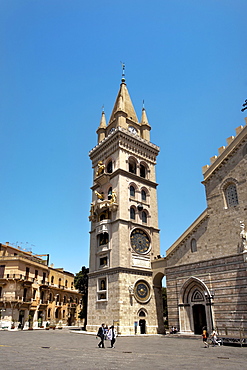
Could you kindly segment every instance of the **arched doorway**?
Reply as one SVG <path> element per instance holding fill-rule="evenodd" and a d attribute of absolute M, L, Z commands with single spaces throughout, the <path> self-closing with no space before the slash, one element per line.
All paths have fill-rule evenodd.
<path fill-rule="evenodd" d="M 205 306 L 202 304 L 197 304 L 192 306 L 193 312 L 194 331 L 195 334 L 201 334 L 202 332 L 202 328 L 205 326 L 207 326 L 206 315 Z"/>
<path fill-rule="evenodd" d="M 146 334 L 146 320 L 144 319 L 140 319 L 139 322 L 140 330 L 140 334 Z"/>
<path fill-rule="evenodd" d="M 139 320 L 140 334 L 146 334 L 146 323 L 145 316 L 146 318 L 146 313 L 144 309 L 142 309 L 140 310 L 138 315 L 140 319 Z"/>
<path fill-rule="evenodd" d="M 180 292 L 179 307 L 179 316 L 180 332 L 190 332 L 196 334 L 201 334 L 203 326 L 207 327 L 208 331 L 212 331 L 213 327 L 212 316 L 212 307 L 211 302 L 207 298 L 210 294 L 209 290 L 205 283 L 199 279 L 195 277 L 190 277 L 184 284 Z"/>
<path fill-rule="evenodd" d="M 166 289 L 162 287 L 162 280 L 165 276 L 162 267 L 162 271 L 156 270 L 153 275 L 153 285 L 155 300 L 156 308 L 156 312 L 158 324 L 157 332 L 160 334 L 164 334 L 166 332 L 164 324 L 167 319 L 167 313 L 165 317 L 163 312 L 167 311 L 167 301 L 163 299 L 163 289 Z M 164 303 L 166 304 L 166 308 L 164 307 Z"/>

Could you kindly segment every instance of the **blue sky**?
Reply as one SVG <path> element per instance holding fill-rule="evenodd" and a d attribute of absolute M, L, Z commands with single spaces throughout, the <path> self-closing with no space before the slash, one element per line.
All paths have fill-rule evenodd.
<path fill-rule="evenodd" d="M 27 248 L 38 254 L 50 253 L 52 264 L 72 272 L 78 272 L 83 264 L 88 266 L 89 236 L 90 225 L 88 219 L 91 196 L 92 171 L 88 153 L 97 143 L 96 130 L 99 124 L 103 104 L 108 120 L 119 88 L 121 77 L 121 61 L 125 62 L 127 86 L 137 113 L 140 119 L 143 98 L 151 129 L 151 141 L 160 147 L 157 168 L 159 211 L 159 226 L 161 230 L 161 255 L 200 214 L 206 206 L 201 167 L 210 163 L 210 157 L 217 154 L 218 147 L 226 144 L 226 138 L 235 134 L 235 127 L 245 124 L 241 106 L 247 96 L 247 83 L 246 64 L 247 58 L 246 35 L 247 2 L 243 0 L 178 0 L 128 1 L 28 0 L 0 0 L 0 120 L 1 150 L 0 173 L 1 178 L 0 195 L 1 214 L 0 231 L 0 243 L 8 242 Z"/>

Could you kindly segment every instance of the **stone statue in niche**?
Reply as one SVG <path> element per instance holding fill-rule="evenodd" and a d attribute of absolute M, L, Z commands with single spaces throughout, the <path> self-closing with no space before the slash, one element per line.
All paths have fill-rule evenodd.
<path fill-rule="evenodd" d="M 240 221 L 240 226 L 241 230 L 240 235 L 242 243 L 243 251 L 243 252 L 247 252 L 247 233 L 245 229 L 245 226 L 244 221 Z"/>
<path fill-rule="evenodd" d="M 103 200 L 104 200 L 104 193 L 100 193 L 96 191 L 95 190 L 95 194 L 96 194 L 98 199 Z"/>
<path fill-rule="evenodd" d="M 116 203 L 117 197 L 116 192 L 114 191 L 112 191 L 110 203 Z"/>
<path fill-rule="evenodd" d="M 105 165 L 102 161 L 99 161 L 98 164 L 98 168 L 96 172 L 96 176 L 98 176 L 104 173 Z"/>

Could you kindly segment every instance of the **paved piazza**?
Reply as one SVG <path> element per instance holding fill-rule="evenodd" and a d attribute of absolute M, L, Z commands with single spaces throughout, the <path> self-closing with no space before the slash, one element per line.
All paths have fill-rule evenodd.
<path fill-rule="evenodd" d="M 227 346 L 204 348 L 201 338 L 187 338 L 168 336 L 152 336 L 118 337 L 115 350 L 110 348 L 107 340 L 105 349 L 99 349 L 97 345 L 98 341 L 95 335 L 90 335 L 71 332 L 66 329 L 60 330 L 18 331 L 14 332 L 0 331 L 0 346 L 1 370 L 24 369 L 88 369 L 140 369 L 144 370 L 157 369 L 209 369 L 246 369 L 247 348 Z"/>

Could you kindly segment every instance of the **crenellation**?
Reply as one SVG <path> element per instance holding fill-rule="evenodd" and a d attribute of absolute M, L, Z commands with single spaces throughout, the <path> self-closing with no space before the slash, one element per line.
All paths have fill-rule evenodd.
<path fill-rule="evenodd" d="M 243 126 L 241 125 L 239 126 L 236 128 L 235 127 L 236 135 L 237 135 L 243 130 Z"/>
<path fill-rule="evenodd" d="M 220 156 L 224 151 L 225 150 L 225 146 L 220 146 L 222 147 L 218 148 L 218 152 Z"/>
<path fill-rule="evenodd" d="M 231 136 L 226 139 L 227 143 L 227 145 L 230 145 L 232 141 L 233 141 L 235 137 L 233 136 Z"/>
<path fill-rule="evenodd" d="M 217 158 L 217 157 L 215 154 L 214 156 L 210 158 L 210 163 L 213 164 Z"/>

